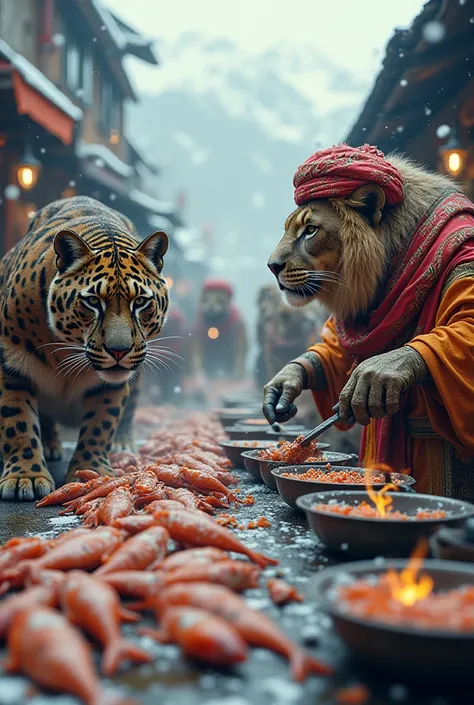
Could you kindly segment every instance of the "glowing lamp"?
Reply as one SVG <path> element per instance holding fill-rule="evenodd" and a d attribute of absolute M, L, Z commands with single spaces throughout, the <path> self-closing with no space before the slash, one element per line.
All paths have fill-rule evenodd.
<path fill-rule="evenodd" d="M 38 180 L 41 164 L 34 156 L 29 146 L 27 146 L 23 155 L 19 162 L 16 169 L 18 182 L 20 186 L 23 190 L 29 190 L 35 187 Z"/>
<path fill-rule="evenodd" d="M 463 149 L 457 137 L 454 134 L 447 142 L 447 143 L 440 148 L 439 152 L 442 158 L 445 170 L 449 174 L 455 177 L 459 175 L 463 172 L 465 165 L 468 153 L 466 149 Z"/>
<path fill-rule="evenodd" d="M 219 336 L 219 331 L 217 328 L 213 327 L 212 327 L 208 329 L 208 337 L 212 340 L 216 340 Z"/>
<path fill-rule="evenodd" d="M 114 128 L 113 128 L 110 133 L 109 140 L 110 144 L 115 145 L 120 143 L 120 134 L 118 130 Z"/>

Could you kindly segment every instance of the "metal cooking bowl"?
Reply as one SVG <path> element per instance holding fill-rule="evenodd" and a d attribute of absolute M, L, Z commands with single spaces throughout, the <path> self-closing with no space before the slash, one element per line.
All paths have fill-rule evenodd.
<path fill-rule="evenodd" d="M 245 469 L 251 474 L 253 478 L 259 482 L 263 482 L 262 477 L 260 471 L 260 467 L 258 458 L 256 458 L 255 451 L 246 451 L 242 452 L 241 456 L 243 460 Z"/>
<path fill-rule="evenodd" d="M 243 440 L 236 440 L 223 442 L 219 444 L 223 449 L 227 457 L 236 468 L 244 467 L 242 456 L 243 451 L 258 450 L 274 446 L 276 445 L 273 441 L 257 439 L 253 441 Z M 250 448 L 249 443 L 253 443 Z"/>
<path fill-rule="evenodd" d="M 261 413 L 258 417 L 240 418 L 236 423 L 243 426 L 248 426 L 254 429 L 260 429 L 264 434 L 268 430 L 269 424 L 268 426 L 268 422 L 265 418 L 261 418 Z"/>
<path fill-rule="evenodd" d="M 317 448 L 323 451 L 322 458 L 317 462 L 308 463 L 306 467 L 320 467 L 330 463 L 333 465 L 346 465 L 358 457 L 349 455 L 325 450 L 328 444 L 318 444 Z M 257 457 L 258 450 L 253 455 L 258 459 L 261 476 L 265 484 L 273 490 L 277 492 L 277 485 L 275 479 L 271 471 L 278 467 L 291 467 L 291 463 L 285 464 L 280 461 L 263 460 Z"/>
<path fill-rule="evenodd" d="M 243 426 L 236 424 L 225 428 L 225 432 L 230 440 L 239 440 L 246 441 L 261 440 L 263 435 L 266 437 L 266 434 L 262 432 L 262 429 L 258 427 L 254 428 L 247 426 Z"/>
<path fill-rule="evenodd" d="M 359 491 L 365 485 L 355 484 L 340 484 L 321 482 L 315 482 L 301 479 L 284 477 L 284 473 L 288 472 L 302 474 L 308 470 L 308 464 L 299 464 L 301 465 L 283 466 L 279 466 L 273 469 L 271 473 L 275 479 L 278 491 L 282 499 L 291 507 L 300 512 L 304 511 L 297 504 L 296 500 L 300 497 L 315 492 L 335 491 L 339 492 L 348 490 Z M 381 489 L 386 482 L 403 480 L 404 484 L 400 489 L 405 491 L 415 484 L 415 480 L 410 476 L 397 473 L 390 473 L 390 478 L 381 483 L 373 483 L 374 489 Z M 357 471 L 362 477 L 366 469 L 360 468 L 337 466 L 337 470 L 346 471 Z M 325 468 L 317 468 L 326 472 L 331 472 Z M 309 464 L 311 467 L 315 464 Z"/>
<path fill-rule="evenodd" d="M 460 528 L 448 528 L 442 527 L 432 535 L 429 542 L 432 555 L 436 558 L 446 560 L 450 560 L 470 562 L 474 562 L 474 543 L 467 540 L 464 530 Z"/>
<path fill-rule="evenodd" d="M 386 560 L 383 566 L 375 566 L 373 561 L 361 561 L 325 569 L 308 584 L 309 595 L 320 601 L 332 619 L 338 634 L 357 658 L 390 673 L 399 680 L 406 678 L 423 682 L 471 680 L 474 660 L 474 633 L 454 633 L 446 631 L 420 631 L 407 625 L 395 626 L 349 616 L 335 599 L 334 588 L 341 576 L 359 578 L 383 573 L 389 569 L 402 570 L 407 564 L 407 560 Z M 435 591 L 451 589 L 466 585 L 474 585 L 474 566 L 452 561 L 426 560 L 423 565 L 423 572 L 433 578 Z"/>
<path fill-rule="evenodd" d="M 243 418 L 261 418 L 262 412 L 258 407 L 252 406 L 248 407 L 244 407 L 232 409 L 220 409 L 215 411 L 220 422 L 225 428 L 230 427 Z M 263 433 L 261 429 L 259 433 Z"/>
<path fill-rule="evenodd" d="M 275 439 L 275 442 L 279 440 L 294 441 L 300 436 L 308 433 L 310 429 L 298 424 L 286 423 L 288 424 L 276 424 L 268 429 L 267 434 L 270 438 Z"/>
<path fill-rule="evenodd" d="M 414 493 L 386 493 L 393 498 L 393 509 L 414 515 L 418 508 L 435 510 L 442 509 L 450 513 L 446 519 L 419 520 L 415 521 L 384 519 L 369 519 L 335 515 L 315 510 L 311 507 L 317 503 L 328 503 L 331 499 L 353 505 L 365 500 L 370 504 L 370 500 L 366 491 L 331 491 L 308 494 L 296 499 L 297 505 L 305 512 L 310 526 L 313 531 L 329 550 L 341 551 L 341 546 L 347 546 L 344 555 L 363 557 L 374 557 L 382 555 L 405 557 L 410 555 L 421 537 L 428 538 L 439 526 L 460 526 L 467 517 L 474 515 L 474 505 L 454 499 Z"/>
<path fill-rule="evenodd" d="M 231 395 L 223 397 L 222 401 L 223 407 L 227 409 L 231 409 L 236 407 L 261 406 L 262 400 L 262 393 L 246 393 L 248 394 L 236 395 Z"/>

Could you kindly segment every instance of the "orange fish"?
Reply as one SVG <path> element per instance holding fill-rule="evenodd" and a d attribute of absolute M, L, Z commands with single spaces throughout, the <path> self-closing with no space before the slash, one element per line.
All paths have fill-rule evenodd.
<path fill-rule="evenodd" d="M 194 582 L 209 582 L 223 585 L 237 592 L 245 590 L 259 587 L 259 577 L 261 572 L 260 568 L 252 564 L 236 560 L 228 560 L 210 564 L 196 563 L 190 563 L 189 565 L 167 572 L 163 580 L 165 587 L 175 583 Z"/>
<path fill-rule="evenodd" d="M 266 648 L 287 658 L 290 662 L 293 679 L 298 682 L 304 681 L 310 674 L 321 675 L 330 675 L 334 672 L 331 667 L 321 662 L 286 636 L 270 619 L 263 614 L 248 607 L 244 599 L 234 593 L 226 587 L 209 583 L 191 583 L 175 584 L 160 592 L 157 596 L 155 606 L 158 618 L 173 606 L 192 606 L 207 610 L 222 617 L 230 622 L 248 644 L 255 647 Z"/>
<path fill-rule="evenodd" d="M 115 520 L 121 517 L 127 516 L 133 511 L 133 501 L 128 491 L 124 487 L 119 487 L 111 492 L 103 501 L 97 512 L 97 516 L 98 524 L 109 526 L 113 524 Z"/>
<path fill-rule="evenodd" d="M 52 505 L 60 505 L 68 501 L 75 500 L 88 492 L 86 485 L 82 482 L 71 482 L 55 490 L 48 495 L 44 497 L 36 503 L 36 507 L 40 507 Z"/>
<path fill-rule="evenodd" d="M 304 599 L 294 586 L 291 585 L 280 579 L 273 578 L 267 581 L 267 587 L 270 597 L 275 605 L 282 605 L 290 601 L 303 602 Z"/>
<path fill-rule="evenodd" d="M 75 477 L 77 477 L 81 480 L 88 481 L 99 478 L 100 476 L 98 472 L 91 469 L 80 469 L 82 470 L 78 470 L 74 473 Z"/>
<path fill-rule="evenodd" d="M 60 542 L 46 554 L 39 558 L 20 562 L 15 569 L 5 572 L 5 579 L 12 579 L 24 578 L 28 575 L 32 577 L 45 569 L 49 569 L 66 571 L 76 569 L 91 570 L 98 567 L 105 560 L 119 547 L 123 540 L 123 534 L 117 529 L 109 527 L 102 527 L 94 531 L 90 531 L 88 535 L 79 535 L 67 540 Z"/>
<path fill-rule="evenodd" d="M 175 500 L 180 502 L 185 505 L 186 508 L 191 509 L 199 509 L 212 514 L 213 512 L 212 507 L 207 502 L 207 497 L 205 502 L 192 492 L 185 488 L 167 488 L 166 498 L 170 500 Z"/>
<path fill-rule="evenodd" d="M 129 534 L 137 534 L 156 525 L 157 523 L 152 515 L 146 514 L 141 515 L 131 515 L 119 518 L 114 521 L 114 525 L 115 527 L 125 531 Z"/>
<path fill-rule="evenodd" d="M 177 488 L 183 487 L 185 483 L 181 475 L 179 466 L 175 465 L 152 465 L 145 468 L 153 472 L 159 481 L 170 487 Z"/>
<path fill-rule="evenodd" d="M 193 469 L 186 467 L 181 467 L 181 475 L 190 486 L 199 491 L 204 492 L 213 492 L 223 494 L 229 502 L 241 503 L 241 502 L 236 495 L 229 490 L 220 480 L 203 470 Z"/>
<path fill-rule="evenodd" d="M 91 636 L 104 647 L 102 662 L 102 672 L 108 676 L 114 674 L 124 660 L 136 661 L 143 663 L 151 661 L 152 657 L 141 649 L 123 639 L 120 633 L 120 621 L 137 621 L 136 615 L 121 607 L 118 596 L 113 587 L 90 575 L 81 571 L 73 571 L 68 574 L 60 588 L 60 603 L 69 620 Z"/>
<path fill-rule="evenodd" d="M 182 502 L 176 500 L 166 499 L 161 499 L 159 500 L 154 500 L 149 504 L 147 504 L 143 511 L 147 514 L 152 514 L 157 511 L 175 509 L 182 510 L 187 508 Z"/>
<path fill-rule="evenodd" d="M 113 586 L 122 597 L 139 597 L 146 600 L 146 604 L 151 604 L 148 600 L 156 595 L 158 589 L 163 586 L 163 577 L 161 573 L 157 571 L 153 572 L 149 571 L 118 571 L 120 572 L 106 573 L 100 577 L 100 580 Z"/>
<path fill-rule="evenodd" d="M 102 575 L 113 572 L 128 570 L 144 570 L 157 561 L 161 561 L 166 556 L 169 537 L 168 531 L 162 526 L 154 526 L 128 539 L 95 573 L 95 575 Z"/>
<path fill-rule="evenodd" d="M 162 571 L 173 571 L 192 564 L 206 565 L 220 561 L 224 561 L 229 560 L 229 556 L 226 552 L 214 547 L 205 547 L 203 548 L 194 548 L 175 552 L 164 559 L 159 568 Z"/>
<path fill-rule="evenodd" d="M 145 506 L 155 501 L 159 500 L 166 499 L 167 496 L 166 487 L 163 483 L 159 483 L 153 492 L 148 493 L 141 495 L 135 499 L 134 506 L 136 510 L 141 509 Z M 156 477 L 154 482 L 157 482 Z"/>
<path fill-rule="evenodd" d="M 0 604 L 0 638 L 5 635 L 12 620 L 17 613 L 26 608 L 41 606 L 55 606 L 57 602 L 57 591 L 55 585 L 46 585 L 42 584 L 30 588 L 22 592 L 16 593 L 5 599 Z"/>
<path fill-rule="evenodd" d="M 93 663 L 91 649 L 82 634 L 69 623 L 62 614 L 48 607 L 35 606 L 15 614 L 8 632 L 8 660 L 5 666 L 6 672 L 22 672 L 38 684 L 48 689 L 75 695 L 88 705 L 104 705 L 108 703 L 118 705 L 132 705 L 130 700 L 109 698 L 101 689 Z"/>
<path fill-rule="evenodd" d="M 130 478 L 126 477 L 108 479 L 104 482 L 100 483 L 88 492 L 88 493 L 77 499 L 66 502 L 66 506 L 70 508 L 74 512 L 85 504 L 93 500 L 105 497 L 118 487 L 128 486 L 130 483 Z"/>
<path fill-rule="evenodd" d="M 245 661 L 247 657 L 247 645 L 236 629 L 222 618 L 203 610 L 190 607 L 175 607 L 165 611 L 161 621 L 159 630 L 144 628 L 139 631 L 163 643 L 174 643 L 178 644 L 187 658 L 193 659 L 216 666 L 228 666 Z"/>
<path fill-rule="evenodd" d="M 20 561 L 26 559 L 36 558 L 44 555 L 53 543 L 38 537 L 32 538 L 25 538 L 13 541 L 6 545 L 0 554 L 0 574 L 5 570 L 15 565 Z"/>
<path fill-rule="evenodd" d="M 154 517 L 159 524 L 166 527 L 172 539 L 182 544 L 201 546 L 213 546 L 226 551 L 232 551 L 246 555 L 252 561 L 263 567 L 278 564 L 278 561 L 251 550 L 242 543 L 228 530 L 203 513 L 191 513 L 187 511 L 180 511 L 176 510 L 170 511 L 155 512 Z"/>

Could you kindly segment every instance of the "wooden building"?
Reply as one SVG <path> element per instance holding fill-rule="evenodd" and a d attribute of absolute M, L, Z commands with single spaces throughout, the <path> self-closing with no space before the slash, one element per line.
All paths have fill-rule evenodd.
<path fill-rule="evenodd" d="M 396 150 L 405 153 L 432 169 L 447 173 L 462 183 L 465 191 L 470 197 L 474 198 L 474 0 L 428 0 L 408 30 L 396 30 L 387 47 L 382 68 L 356 122 L 345 140 L 353 146 L 369 143 L 376 145 L 386 153 Z"/>
<path fill-rule="evenodd" d="M 0 202 L 1 255 L 25 234 L 30 216 L 39 208 L 55 199 L 76 194 L 90 195 L 130 216 L 142 238 L 153 230 L 153 221 L 161 217 L 169 230 L 183 224 L 176 207 L 157 198 L 158 167 L 127 139 L 124 110 L 127 101 L 136 101 L 137 97 L 123 65 L 124 57 L 131 55 L 153 65 L 159 64 L 150 41 L 140 35 L 108 10 L 102 0 L 0 0 Z M 170 258 L 180 256 L 176 247 Z"/>

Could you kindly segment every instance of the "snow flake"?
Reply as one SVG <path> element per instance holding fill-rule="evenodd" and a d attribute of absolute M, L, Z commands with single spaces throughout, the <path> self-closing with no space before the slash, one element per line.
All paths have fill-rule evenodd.
<path fill-rule="evenodd" d="M 446 29 L 442 23 L 438 21 L 430 21 L 425 24 L 422 31 L 423 36 L 426 41 L 430 43 L 439 43 L 444 37 L 446 33 Z"/>
<path fill-rule="evenodd" d="M 451 131 L 451 127 L 447 124 L 443 124 L 438 127 L 436 131 L 436 134 L 439 139 L 445 139 L 450 135 Z"/>
<path fill-rule="evenodd" d="M 6 199 L 11 200 L 17 200 L 20 196 L 20 190 L 18 186 L 14 184 L 10 184 L 5 187 L 4 191 L 4 195 Z"/>

